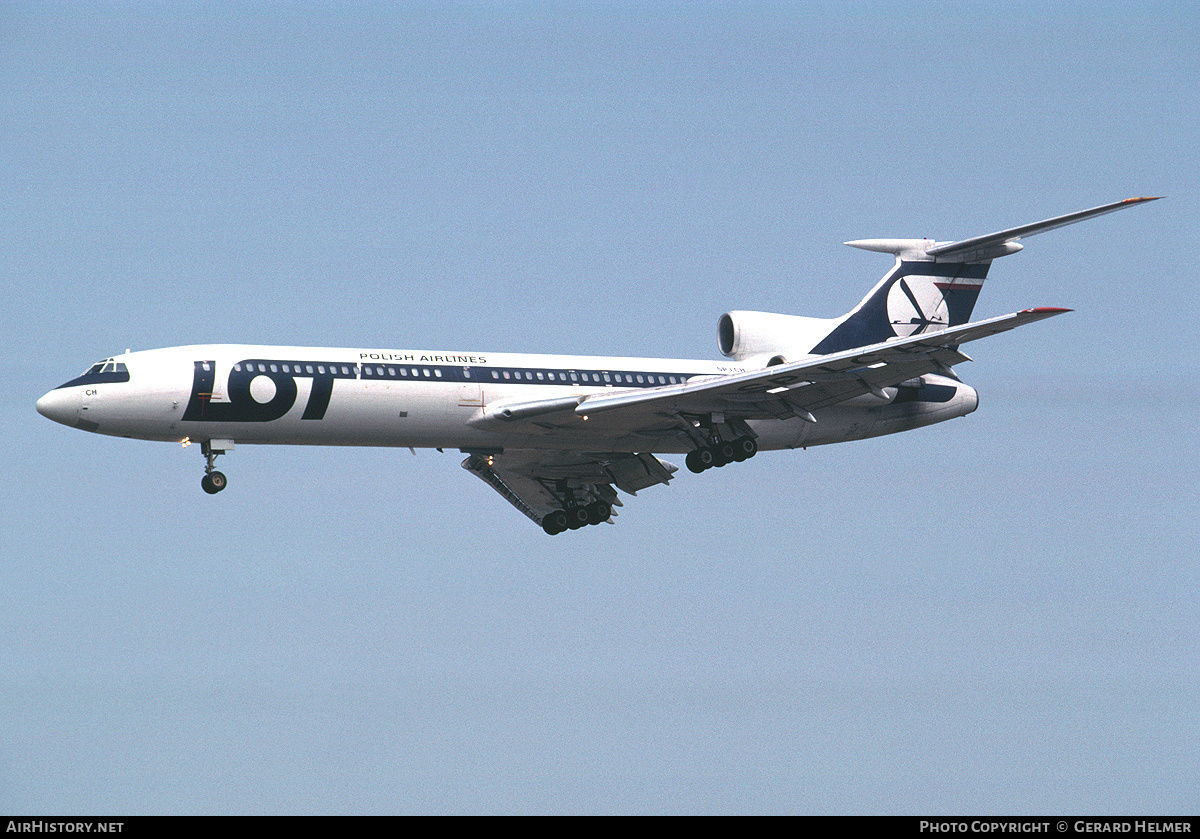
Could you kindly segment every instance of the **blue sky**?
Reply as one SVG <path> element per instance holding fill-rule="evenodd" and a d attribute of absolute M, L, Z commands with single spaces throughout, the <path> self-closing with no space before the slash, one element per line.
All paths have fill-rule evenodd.
<path fill-rule="evenodd" d="M 0 10 L 0 265 L 6 285 L 0 511 L 7 545 L 0 613 L 0 806 L 13 813 L 192 813 L 1184 813 L 1197 811 L 1197 406 L 1196 252 L 1197 14 L 1182 4 L 1095 4 L 1084 14 L 1054 4 L 808 4 L 108 5 L 10 3 Z M 612 526 L 549 538 L 458 465 L 461 456 L 425 451 L 240 447 L 220 463 L 232 485 L 218 498 L 201 493 L 198 450 L 81 434 L 34 413 L 37 396 L 113 352 L 207 341 L 715 358 L 716 317 L 733 308 L 833 317 L 853 305 L 889 264 L 839 243 L 865 237 L 961 238 L 1146 193 L 1168 199 L 1041 236 L 993 267 L 975 316 L 1060 304 L 1076 312 L 973 345 L 961 373 L 982 396 L 970 418 L 891 438 L 761 457 L 640 493 Z"/>

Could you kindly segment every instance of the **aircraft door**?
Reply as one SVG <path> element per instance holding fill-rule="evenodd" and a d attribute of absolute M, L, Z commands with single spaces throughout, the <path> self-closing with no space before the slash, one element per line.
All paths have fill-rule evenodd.
<path fill-rule="evenodd" d="M 484 403 L 482 386 L 480 382 L 470 380 L 471 374 L 470 368 L 464 366 L 463 373 L 465 381 L 459 386 L 458 401 L 459 407 L 482 407 Z"/>

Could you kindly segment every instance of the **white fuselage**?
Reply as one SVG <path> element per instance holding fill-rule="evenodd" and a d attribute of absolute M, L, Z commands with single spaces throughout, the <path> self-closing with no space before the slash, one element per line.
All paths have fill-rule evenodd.
<path fill-rule="evenodd" d="M 669 429 L 634 432 L 584 420 L 512 428 L 486 420 L 483 412 L 499 405 L 586 395 L 593 392 L 659 387 L 701 377 L 728 375 L 748 369 L 739 363 L 690 360 L 239 345 L 198 345 L 127 353 L 42 396 L 37 410 L 58 422 L 102 434 L 161 441 L 231 441 L 236 443 L 440 447 L 470 450 L 535 449 L 634 452 L 686 452 L 695 446 L 685 435 Z M 892 387 L 885 396 L 868 395 L 822 410 L 817 424 L 797 417 L 751 422 L 760 449 L 785 449 L 893 433 L 967 414 L 978 404 L 974 390 L 951 377 L 926 376 L 902 399 Z"/>

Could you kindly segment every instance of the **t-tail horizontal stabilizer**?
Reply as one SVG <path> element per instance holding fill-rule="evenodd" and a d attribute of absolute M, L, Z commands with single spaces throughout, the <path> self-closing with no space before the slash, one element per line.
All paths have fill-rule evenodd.
<path fill-rule="evenodd" d="M 1151 201 L 1158 200 L 1161 196 L 1132 198 L 980 236 L 952 242 L 937 242 L 927 239 L 867 239 L 844 242 L 849 246 L 865 250 L 890 253 L 908 260 L 932 260 L 942 262 L 979 263 L 1017 252 L 1023 248 L 1016 240 Z"/>

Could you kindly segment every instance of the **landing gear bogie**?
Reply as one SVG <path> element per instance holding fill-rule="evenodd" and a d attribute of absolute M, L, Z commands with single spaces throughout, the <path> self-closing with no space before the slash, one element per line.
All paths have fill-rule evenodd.
<path fill-rule="evenodd" d="M 542 524 L 543 530 L 550 535 L 555 535 L 569 529 L 574 530 L 587 526 L 603 523 L 611 517 L 612 509 L 608 502 L 597 500 L 586 505 L 580 506 L 572 506 L 565 509 L 555 510 L 543 517 Z"/>
<path fill-rule="evenodd" d="M 695 473 L 700 473 L 710 468 L 723 466 L 733 462 L 740 462 L 754 456 L 758 450 L 757 442 L 751 437 L 743 436 L 731 441 L 722 441 L 709 446 L 703 446 L 689 453 L 686 457 L 685 462 L 689 470 Z"/>

